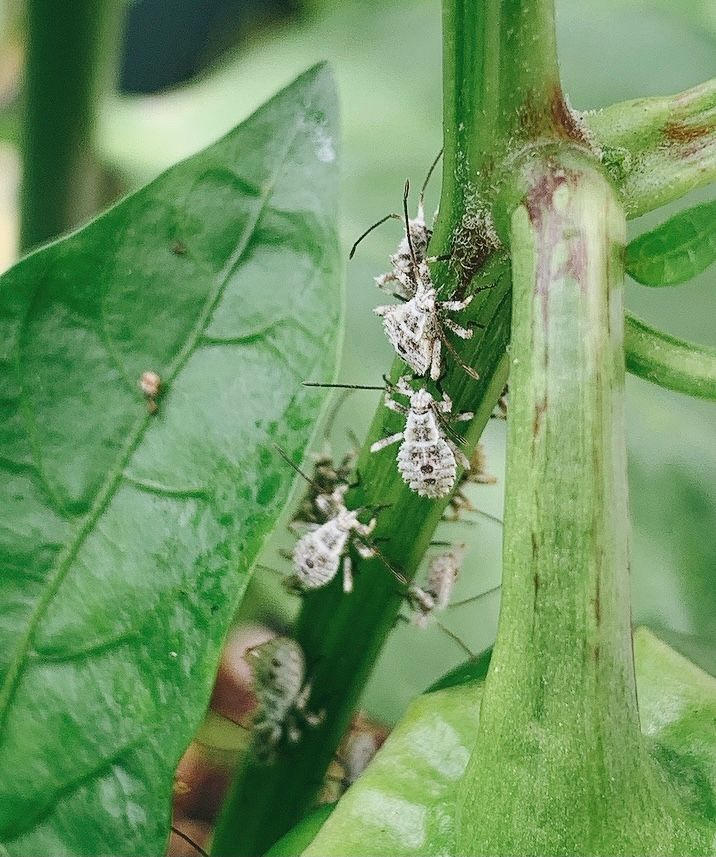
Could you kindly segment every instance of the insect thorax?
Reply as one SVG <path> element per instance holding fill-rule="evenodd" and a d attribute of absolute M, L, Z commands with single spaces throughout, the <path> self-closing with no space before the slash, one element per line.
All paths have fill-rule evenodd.
<path fill-rule="evenodd" d="M 430 563 L 426 589 L 433 596 L 436 610 L 443 610 L 448 606 L 459 571 L 459 558 L 457 554 L 452 552 L 438 555 Z"/>
<path fill-rule="evenodd" d="M 426 411 L 421 413 L 416 413 L 411 409 L 407 417 L 404 433 L 404 444 L 437 444 L 442 438 L 442 433 L 436 417 L 432 409 Z"/>
<path fill-rule="evenodd" d="M 387 313 L 384 318 L 384 325 L 386 333 L 392 345 L 403 360 L 419 375 L 425 375 L 430 368 L 434 341 L 437 335 L 434 322 L 431 316 L 417 310 L 412 303 L 411 301 L 402 306 L 396 306 L 393 312 Z"/>

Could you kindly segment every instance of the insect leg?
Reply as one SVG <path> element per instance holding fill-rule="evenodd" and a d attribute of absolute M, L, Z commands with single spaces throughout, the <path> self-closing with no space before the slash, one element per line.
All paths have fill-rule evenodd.
<path fill-rule="evenodd" d="M 404 436 L 404 432 L 398 432 L 373 443 L 370 448 L 370 452 L 378 452 L 390 445 L 402 440 Z"/>
<path fill-rule="evenodd" d="M 410 379 L 410 376 L 402 375 L 398 380 L 395 386 L 395 389 L 404 396 L 409 397 L 413 394 L 413 390 L 409 383 Z"/>
<path fill-rule="evenodd" d="M 289 531 L 295 535 L 300 535 L 303 533 L 315 531 L 320 525 L 315 523 L 298 520 L 294 520 L 289 523 L 288 526 Z"/>
<path fill-rule="evenodd" d="M 460 311 L 468 307 L 475 296 L 470 295 L 461 301 L 453 300 L 440 301 L 440 305 L 441 309 L 449 311 Z"/>
<path fill-rule="evenodd" d="M 433 343 L 431 355 L 430 370 L 430 376 L 433 381 L 437 381 L 440 377 L 441 373 L 441 341 L 438 336 Z"/>
<path fill-rule="evenodd" d="M 343 558 L 342 562 L 343 568 L 342 567 L 343 575 L 343 589 L 344 593 L 349 594 L 353 591 L 353 585 L 352 562 L 351 558 L 347 553 Z"/>
<path fill-rule="evenodd" d="M 459 465 L 465 470 L 469 470 L 470 466 L 470 461 L 454 442 L 448 436 L 445 439 L 452 451 Z"/>
<path fill-rule="evenodd" d="M 299 728 L 292 717 L 286 726 L 287 738 L 290 744 L 296 744 L 300 742 L 301 736 L 301 732 Z"/>
<path fill-rule="evenodd" d="M 389 409 L 393 411 L 407 416 L 409 409 L 405 406 L 398 402 L 389 395 L 391 394 L 386 392 L 384 399 L 384 406 Z"/>
<path fill-rule="evenodd" d="M 441 320 L 444 327 L 447 328 L 460 338 L 466 340 L 471 339 L 473 335 L 473 330 L 460 326 L 451 319 L 444 317 Z"/>
<path fill-rule="evenodd" d="M 435 407 L 442 413 L 450 413 L 453 405 L 451 397 L 444 391 L 442 393 L 442 401 L 439 402 L 435 401 Z"/>
<path fill-rule="evenodd" d="M 325 709 L 317 713 L 315 712 L 304 712 L 303 717 L 307 725 L 314 728 L 320 726 L 323 722 L 325 718 Z"/>
<path fill-rule="evenodd" d="M 475 380 L 479 380 L 479 374 L 473 369 L 466 364 L 464 362 L 450 342 L 445 338 L 444 334 L 441 334 L 441 339 L 455 360 L 468 375 Z"/>
<path fill-rule="evenodd" d="M 187 843 L 202 857 L 209 857 L 208 852 L 203 849 L 200 845 L 187 834 L 182 831 L 173 824 L 171 826 L 171 831 L 181 839 Z"/>
<path fill-rule="evenodd" d="M 357 524 L 355 528 L 359 535 L 364 536 L 369 536 L 374 530 L 376 526 L 377 522 L 376 518 L 372 518 L 369 523 L 365 524 Z"/>
<path fill-rule="evenodd" d="M 356 550 L 361 558 L 366 559 L 370 559 L 376 556 L 376 552 L 375 548 L 368 545 L 362 543 L 357 540 L 354 543 Z"/>

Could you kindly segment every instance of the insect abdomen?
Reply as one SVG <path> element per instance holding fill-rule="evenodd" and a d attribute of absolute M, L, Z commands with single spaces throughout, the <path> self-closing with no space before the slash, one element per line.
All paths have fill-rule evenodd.
<path fill-rule="evenodd" d="M 329 583 L 335 576 L 338 570 L 341 556 L 345 545 L 346 535 L 336 527 L 332 520 L 300 539 L 296 544 L 293 555 L 294 570 L 301 584 L 307 589 L 319 588 Z"/>
<path fill-rule="evenodd" d="M 399 471 L 403 479 L 418 495 L 431 498 L 438 498 L 446 495 L 453 487 L 456 475 L 456 464 L 454 455 L 446 442 L 439 438 L 433 443 L 421 443 L 404 441 L 401 445 L 397 458 Z"/>

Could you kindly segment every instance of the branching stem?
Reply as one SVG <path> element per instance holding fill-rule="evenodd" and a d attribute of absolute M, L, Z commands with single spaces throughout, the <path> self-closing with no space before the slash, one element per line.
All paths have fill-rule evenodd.
<path fill-rule="evenodd" d="M 460 358 L 481 376 L 476 382 L 451 359 L 441 384 L 454 401 L 454 412 L 476 412 L 466 434 L 466 452 L 476 443 L 507 380 L 510 313 L 509 267 L 493 229 L 491 211 L 505 166 L 524 146 L 554 142 L 582 144 L 581 133 L 566 106 L 558 83 L 552 0 L 444 0 L 444 161 L 440 212 L 430 252 L 451 257 L 451 262 L 435 265 L 434 279 L 446 293 L 457 287 L 476 294 L 469 311 L 476 332 L 471 340 L 455 342 Z M 394 625 L 405 594 L 379 560 L 357 560 L 354 592 L 346 598 L 338 583 L 307 595 L 296 625 L 296 637 L 306 654 L 313 681 L 312 710 L 325 710 L 325 721 L 269 768 L 250 759 L 234 783 L 215 836 L 213 854 L 225 857 L 260 854 L 307 812 L 353 712 L 376 659 Z M 384 505 L 375 534 L 386 560 L 411 580 L 449 500 L 429 501 L 410 492 L 397 473 L 394 452 L 370 453 L 370 444 L 402 428 L 400 417 L 380 405 L 358 462 L 360 486 L 348 497 L 351 507 Z M 396 361 L 392 373 L 393 381 L 406 372 L 405 364 Z"/>

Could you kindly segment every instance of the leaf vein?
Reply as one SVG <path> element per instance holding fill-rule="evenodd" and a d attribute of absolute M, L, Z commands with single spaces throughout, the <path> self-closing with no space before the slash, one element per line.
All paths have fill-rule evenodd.
<path fill-rule="evenodd" d="M 84 542 L 109 504 L 123 475 L 127 464 L 138 447 L 152 418 L 149 413 L 138 419 L 117 459 L 115 467 L 111 469 L 92 506 L 78 529 L 76 537 L 70 541 L 50 572 L 47 586 L 28 621 L 26 631 L 20 640 L 15 656 L 10 661 L 5 678 L 0 688 L 0 739 L 8 716 L 12 699 L 18 684 L 40 620 L 57 592 Z M 170 382 L 175 378 L 196 349 L 201 335 L 210 322 L 231 277 L 240 263 L 274 190 L 275 184 L 295 143 L 300 130 L 304 127 L 304 116 L 312 107 L 312 98 L 296 115 L 292 132 L 287 134 L 287 141 L 271 177 L 264 185 L 253 219 L 244 230 L 238 241 L 235 249 L 219 273 L 216 284 L 183 348 L 179 352 L 168 373 Z M 21 371 L 18 348 L 17 369 Z M 24 324 L 29 316 L 29 309 Z"/>

